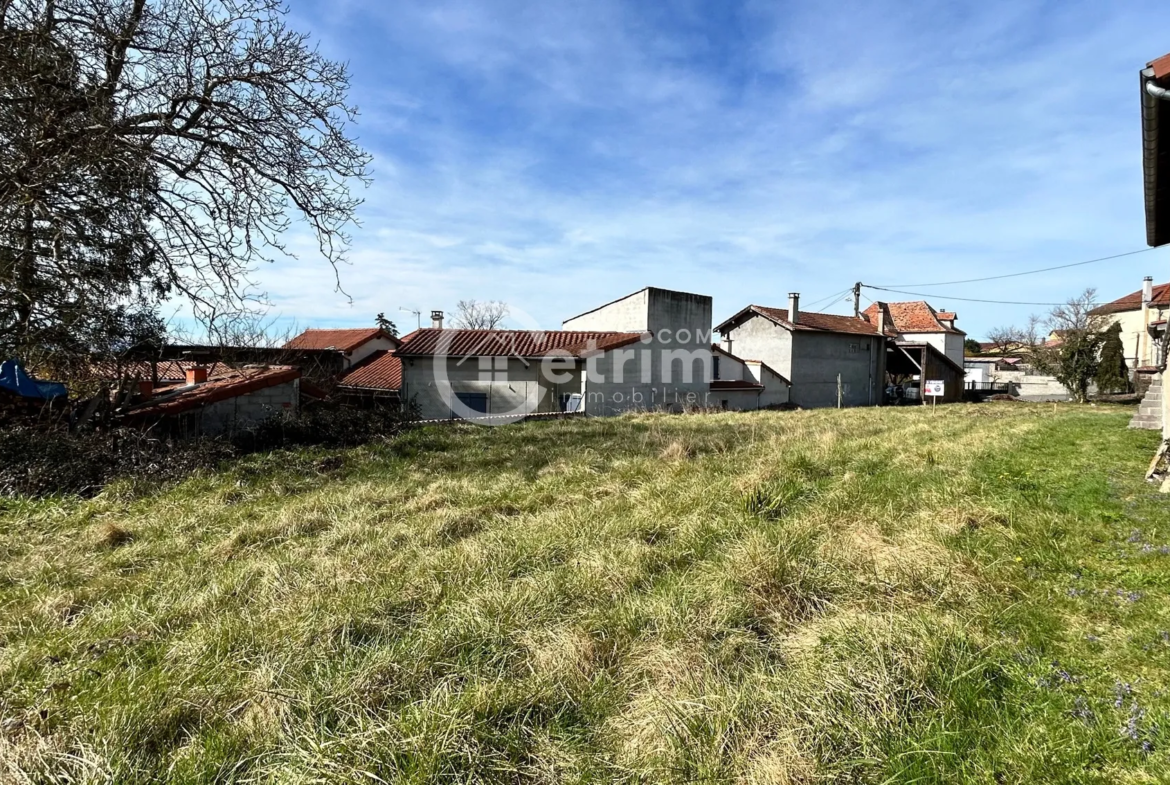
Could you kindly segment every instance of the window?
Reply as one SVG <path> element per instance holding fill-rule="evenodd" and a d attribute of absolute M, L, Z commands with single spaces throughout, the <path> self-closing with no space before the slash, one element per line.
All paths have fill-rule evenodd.
<path fill-rule="evenodd" d="M 722 399 L 721 402 L 721 408 L 724 410 L 728 410 L 729 406 L 729 402 L 728 399 Z"/>
<path fill-rule="evenodd" d="M 712 361 L 713 359 L 712 366 L 713 380 L 720 380 L 720 357 L 717 355 L 712 355 Z"/>
<path fill-rule="evenodd" d="M 578 413 L 583 411 L 583 396 L 579 393 L 561 394 L 561 411 L 568 413 Z"/>

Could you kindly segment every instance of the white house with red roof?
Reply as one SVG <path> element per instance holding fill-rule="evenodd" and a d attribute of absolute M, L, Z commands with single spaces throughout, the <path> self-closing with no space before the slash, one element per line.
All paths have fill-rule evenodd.
<path fill-rule="evenodd" d="M 723 347 L 737 356 L 760 361 L 791 384 L 789 395 L 791 402 L 805 408 L 831 407 L 840 404 L 847 407 L 880 405 L 883 400 L 886 371 L 886 338 L 875 323 L 863 318 L 801 311 L 799 305 L 799 293 L 792 293 L 787 309 L 750 305 L 715 327 L 723 339 Z"/>
<path fill-rule="evenodd" d="M 924 301 L 875 302 L 862 312 L 862 316 L 875 325 L 883 318 L 888 332 L 892 331 L 896 339 L 908 343 L 928 344 L 936 349 L 962 370 L 964 363 L 964 341 L 967 335 L 955 326 L 957 316 L 954 312 L 938 311 Z"/>
<path fill-rule="evenodd" d="M 1141 373 L 1155 372 L 1161 362 L 1161 341 L 1170 313 L 1170 283 L 1154 284 L 1152 276 L 1145 276 L 1140 289 L 1098 307 L 1091 311 L 1092 315 L 1108 317 L 1110 323 L 1119 323 L 1122 329 L 1121 339 L 1125 348 L 1126 360 L 1131 370 Z"/>

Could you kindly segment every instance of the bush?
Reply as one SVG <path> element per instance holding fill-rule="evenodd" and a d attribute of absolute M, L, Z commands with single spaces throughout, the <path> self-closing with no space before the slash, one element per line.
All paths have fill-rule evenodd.
<path fill-rule="evenodd" d="M 13 426 L 0 432 L 0 495 L 40 497 L 69 494 L 92 497 L 114 479 L 127 478 L 156 486 L 179 481 L 200 470 L 212 470 L 225 461 L 250 453 L 295 447 L 348 447 L 395 435 L 407 425 L 404 414 L 390 409 L 359 409 L 337 406 L 311 409 L 298 418 L 282 413 L 230 438 L 205 438 L 181 441 L 167 441 L 153 437 L 150 433 L 127 428 L 73 433 L 63 427 Z"/>

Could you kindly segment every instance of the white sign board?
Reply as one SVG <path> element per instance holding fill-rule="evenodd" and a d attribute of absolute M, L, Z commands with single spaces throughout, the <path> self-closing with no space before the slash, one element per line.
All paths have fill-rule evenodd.
<path fill-rule="evenodd" d="M 945 394 L 945 385 L 943 380 L 929 380 L 924 382 L 924 396 L 941 397 Z"/>

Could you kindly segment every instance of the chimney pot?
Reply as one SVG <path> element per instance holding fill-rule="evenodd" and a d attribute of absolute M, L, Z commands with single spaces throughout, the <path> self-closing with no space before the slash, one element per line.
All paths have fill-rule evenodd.
<path fill-rule="evenodd" d="M 1152 281 L 1153 281 L 1152 276 L 1147 276 L 1143 278 L 1142 297 L 1142 303 L 1145 304 L 1149 303 L 1152 299 L 1152 290 L 1153 286 Z"/>
<path fill-rule="evenodd" d="M 186 381 L 188 385 L 193 385 L 207 382 L 208 378 L 208 368 L 201 366 L 194 366 L 186 369 Z"/>
<path fill-rule="evenodd" d="M 789 306 L 788 310 L 789 314 L 789 321 L 794 324 L 799 323 L 799 302 L 800 294 L 797 292 L 793 292 L 788 294 L 789 300 Z"/>
<path fill-rule="evenodd" d="M 432 326 L 433 329 L 443 329 L 444 312 L 441 310 L 431 310 Z"/>

